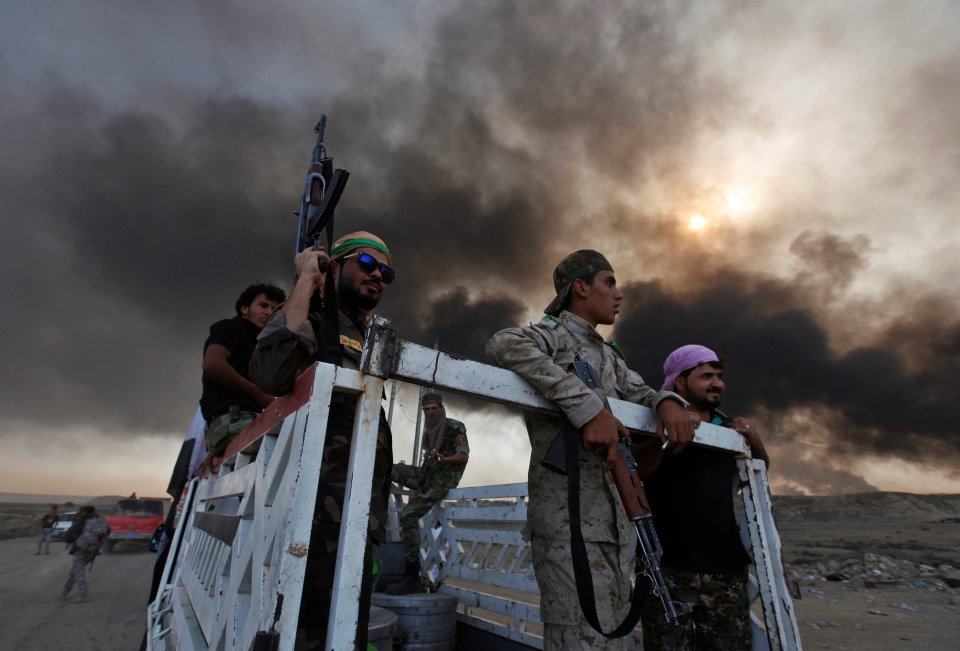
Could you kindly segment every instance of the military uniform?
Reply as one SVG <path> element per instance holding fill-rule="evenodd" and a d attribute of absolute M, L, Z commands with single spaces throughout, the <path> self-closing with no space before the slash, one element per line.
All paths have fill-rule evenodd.
<path fill-rule="evenodd" d="M 738 477 L 735 459 L 727 452 L 705 448 L 691 448 L 677 455 L 666 455 L 651 477 L 644 482 L 654 521 L 664 552 L 660 566 L 674 600 L 689 602 L 693 608 L 692 615 L 682 618 L 677 626 L 667 624 L 656 600 L 647 600 L 642 613 L 645 651 L 749 651 L 753 646 L 746 584 L 749 559 L 740 537 L 733 506 L 734 484 Z M 719 412 L 712 412 L 711 424 L 729 426 L 731 420 Z"/>
<path fill-rule="evenodd" d="M 339 528 L 344 499 L 355 412 L 355 396 L 335 392 L 329 414 L 304 585 L 300 618 L 309 640 L 324 640 L 330 607 L 333 571 L 336 562 Z M 272 395 L 283 395 L 290 391 L 297 376 L 318 359 L 318 341 L 322 341 L 322 314 L 311 305 L 308 320 L 295 330 L 288 329 L 282 309 L 278 308 L 266 323 L 251 362 L 251 379 L 264 391 Z M 369 524 L 369 536 L 361 596 L 358 641 L 366 640 L 372 580 L 370 569 L 371 542 L 380 543 L 385 541 L 392 455 L 392 434 L 381 410 L 375 455 Z M 339 312 L 339 328 L 343 368 L 358 369 L 366 328 L 364 322 Z"/>
<path fill-rule="evenodd" d="M 105 521 L 94 513 L 84 519 L 80 532 L 76 540 L 71 544 L 70 553 L 72 557 L 71 570 L 62 592 L 62 596 L 65 600 L 75 585 L 82 599 L 86 599 L 88 591 L 86 579 L 86 567 L 92 563 L 98 554 L 103 543 L 109 534 L 110 530 Z"/>
<path fill-rule="evenodd" d="M 420 549 L 419 520 L 438 502 L 444 498 L 449 489 L 456 488 L 466 468 L 466 464 L 448 464 L 438 463 L 431 468 L 426 484 L 421 485 L 425 468 L 401 464 L 393 465 L 392 481 L 417 491 L 409 500 L 402 511 L 399 520 L 403 536 L 406 562 L 420 563 Z M 464 423 L 447 417 L 444 422 L 444 432 L 441 444 L 437 451 L 443 457 L 451 456 L 459 452 L 469 455 L 469 448 Z"/>
<path fill-rule="evenodd" d="M 605 342 L 592 325 L 569 311 L 561 311 L 557 317 L 549 316 L 536 325 L 500 331 L 488 342 L 487 351 L 501 367 L 514 371 L 560 408 L 572 425 L 580 429 L 603 409 L 602 397 L 622 399 L 654 408 L 663 400 L 676 395 L 669 392 L 658 392 L 645 384 L 641 376 L 628 368 L 617 348 Z M 524 418 L 532 448 L 528 477 L 529 500 L 527 530 L 532 546 L 534 567 L 541 593 L 541 618 L 545 625 L 545 648 L 632 648 L 634 643 L 629 637 L 608 641 L 593 630 L 581 614 L 571 560 L 566 477 L 544 468 L 540 463 L 562 423 L 556 415 L 525 411 Z M 610 474 L 604 471 L 601 459 L 581 450 L 579 458 L 581 481 L 581 506 L 581 525 L 593 574 L 599 621 L 604 630 L 610 630 L 624 618 L 629 606 L 634 555 L 630 548 L 629 522 Z M 577 355 L 596 369 L 602 383 L 599 396 L 566 370 Z"/>

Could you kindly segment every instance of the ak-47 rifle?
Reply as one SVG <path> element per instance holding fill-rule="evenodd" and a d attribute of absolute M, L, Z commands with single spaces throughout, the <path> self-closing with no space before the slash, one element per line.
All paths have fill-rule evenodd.
<path fill-rule="evenodd" d="M 421 465 L 421 476 L 418 489 L 422 491 L 428 483 L 433 473 L 439 464 L 440 453 L 436 450 L 424 451 L 424 457 L 423 462 Z"/>
<path fill-rule="evenodd" d="M 321 245 L 321 234 L 326 233 L 326 250 L 330 251 L 333 243 L 334 211 L 349 177 L 349 171 L 333 168 L 333 158 L 327 155 L 324 139 L 327 116 L 323 113 L 314 130 L 317 136 L 298 212 L 299 220 L 296 244 L 297 255 L 309 246 L 318 251 Z M 325 280 L 323 308 L 324 348 L 324 361 L 337 365 L 341 364 L 342 354 L 339 338 L 339 320 L 333 274 L 328 273 Z"/>
<path fill-rule="evenodd" d="M 638 534 L 638 554 L 643 557 L 645 582 L 637 581 L 631 600 L 631 608 L 626 618 L 614 631 L 607 633 L 602 630 L 597 617 L 592 578 L 580 525 L 579 486 L 579 454 L 582 444 L 580 432 L 565 419 L 565 425 L 552 442 L 541 464 L 547 468 L 568 476 L 568 503 L 574 571 L 581 608 L 588 622 L 599 632 L 609 638 L 621 637 L 632 631 L 640 617 L 640 608 L 648 592 L 660 598 L 666 621 L 678 625 L 680 616 L 691 612 L 691 604 L 673 601 L 661 571 L 660 560 L 663 552 L 652 521 L 652 515 L 642 482 L 637 472 L 637 464 L 630 450 L 629 441 L 620 439 L 614 467 L 611 472 L 623 505 Z M 592 390 L 600 388 L 600 381 L 593 366 L 577 357 L 568 370 L 572 371 Z M 604 398 L 604 408 L 610 410 L 608 401 Z"/>
<path fill-rule="evenodd" d="M 299 221 L 295 253 L 299 253 L 309 246 L 316 248 L 320 246 L 321 233 L 326 229 L 328 251 L 332 244 L 334 211 L 349 177 L 349 171 L 333 168 L 333 158 L 328 156 L 325 148 L 324 139 L 327 116 L 323 113 L 313 132 L 317 134 L 317 141 L 313 150 L 311 163 L 308 169 L 305 186 L 298 211 Z"/>

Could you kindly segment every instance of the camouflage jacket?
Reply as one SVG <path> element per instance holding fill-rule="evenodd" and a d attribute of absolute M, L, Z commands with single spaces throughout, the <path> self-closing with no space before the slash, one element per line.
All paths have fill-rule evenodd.
<path fill-rule="evenodd" d="M 288 330 L 283 312 L 278 308 L 271 316 L 262 331 L 251 361 L 250 379 L 262 390 L 273 395 L 283 395 L 291 390 L 297 376 L 319 359 L 318 342 L 322 336 L 322 314 L 311 310 L 307 320 L 294 331 Z M 331 405 L 325 442 L 315 516 L 321 520 L 339 522 L 344 499 L 355 411 L 355 396 L 341 396 L 340 400 Z M 373 542 L 384 543 L 392 463 L 392 435 L 381 408 L 374 470 L 369 527 Z M 341 312 L 339 326 L 343 368 L 358 370 L 365 333 L 364 327 Z"/>
<path fill-rule="evenodd" d="M 562 311 L 558 318 L 547 317 L 535 325 L 503 330 L 494 335 L 487 345 L 486 351 L 502 367 L 517 373 L 546 398 L 554 402 L 575 427 L 581 428 L 603 409 L 603 400 L 566 369 L 577 354 L 595 368 L 601 380 L 602 395 L 632 402 L 654 408 L 664 399 L 676 395 L 669 392 L 658 392 L 645 384 L 640 375 L 628 369 L 619 351 L 605 341 L 590 323 L 567 311 Z M 561 428 L 561 419 L 555 415 L 525 412 L 524 417 L 532 448 L 528 474 L 529 505 L 527 525 L 530 533 L 545 539 L 569 540 L 570 535 L 567 508 L 567 477 L 545 469 L 540 463 L 553 439 Z M 586 541 L 626 544 L 630 541 L 627 518 L 610 474 L 605 472 L 599 458 L 582 450 L 580 455 L 582 532 Z"/>
<path fill-rule="evenodd" d="M 463 452 L 469 456 L 469 448 L 465 425 L 458 420 L 446 418 L 443 438 L 438 450 L 439 454 L 445 457 L 450 456 L 458 452 Z M 439 485 L 449 488 L 453 488 L 457 486 L 466 468 L 466 464 L 438 464 L 431 473 L 429 485 Z"/>
<path fill-rule="evenodd" d="M 91 515 L 83 520 L 79 534 L 71 546 L 69 554 L 83 554 L 86 558 L 91 559 L 96 556 L 110 533 L 110 529 L 105 520 L 96 515 Z"/>

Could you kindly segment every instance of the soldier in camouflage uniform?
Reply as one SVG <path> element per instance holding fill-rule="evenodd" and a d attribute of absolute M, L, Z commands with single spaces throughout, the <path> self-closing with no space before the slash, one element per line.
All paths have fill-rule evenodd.
<path fill-rule="evenodd" d="M 464 423 L 447 417 L 441 396 L 435 393 L 426 393 L 421 401 L 425 419 L 423 438 L 424 463 L 419 467 L 402 464 L 393 465 L 392 480 L 402 486 L 416 490 L 402 511 L 399 518 L 405 550 L 405 574 L 402 580 L 387 587 L 386 593 L 397 595 L 423 591 L 420 574 L 420 539 L 419 520 L 438 502 L 444 498 L 448 490 L 456 488 L 465 470 L 469 455 L 469 448 Z"/>
<path fill-rule="evenodd" d="M 375 307 L 394 277 L 391 254 L 384 241 L 369 232 L 357 231 L 335 241 L 329 255 L 323 249 L 302 251 L 295 259 L 297 280 L 288 300 L 274 312 L 262 330 L 250 367 L 251 379 L 266 393 L 279 396 L 290 392 L 298 375 L 314 362 L 323 360 L 324 338 L 322 302 L 326 273 L 333 273 L 337 295 L 341 366 L 358 370 L 364 337 Z M 300 625 L 307 639 L 324 642 L 332 599 L 332 583 L 336 564 L 341 513 L 343 507 L 355 412 L 355 397 L 335 392 L 330 409 L 300 612 Z M 384 543 L 392 461 L 392 436 L 381 409 L 374 467 L 365 571 L 362 581 L 357 649 L 365 649 L 372 587 L 372 544 Z"/>
<path fill-rule="evenodd" d="M 597 251 L 581 250 L 566 257 L 553 272 L 556 295 L 539 324 L 500 331 L 488 342 L 487 351 L 499 365 L 520 375 L 545 397 L 552 400 L 574 427 L 581 429 L 584 445 L 579 457 L 581 480 L 581 526 L 593 575 L 599 624 L 608 632 L 623 620 L 628 610 L 634 566 L 628 520 L 610 474 L 620 437 L 630 434 L 603 405 L 602 399 L 567 370 L 576 355 L 597 369 L 604 397 L 627 400 L 657 409 L 659 431 L 668 430 L 668 446 L 680 449 L 693 438 L 693 426 L 678 395 L 649 388 L 640 376 L 627 367 L 617 347 L 604 341 L 595 326 L 614 323 L 622 298 L 609 262 Z M 556 415 L 529 411 L 523 415 L 532 447 L 528 476 L 529 500 L 527 530 L 531 543 L 533 564 L 540 590 L 545 649 L 634 649 L 636 642 L 631 636 L 609 641 L 589 625 L 581 612 L 571 556 L 566 477 L 547 470 L 540 463 L 562 423 Z"/>
<path fill-rule="evenodd" d="M 680 454 L 668 454 L 647 442 L 637 450 L 637 456 L 658 535 L 664 550 L 660 565 L 673 599 L 690 603 L 694 610 L 676 626 L 667 624 L 654 599 L 648 600 L 642 612 L 645 651 L 749 651 L 752 647 L 749 603 L 746 590 L 748 557 L 741 541 L 733 504 L 733 494 L 738 478 L 735 459 L 728 452 L 695 446 Z M 689 413 L 700 420 L 735 429 L 750 442 L 752 457 L 770 462 L 755 426 L 742 417 L 732 419 L 718 410 L 724 392 L 723 363 L 713 350 L 697 345 L 688 345 L 675 350 L 664 363 L 665 382 L 662 390 L 674 390 L 689 402 Z"/>
<path fill-rule="evenodd" d="M 77 587 L 81 601 L 86 601 L 88 592 L 88 588 L 86 580 L 86 568 L 93 563 L 110 531 L 105 521 L 98 516 L 93 506 L 83 506 L 78 514 L 79 521 L 70 528 L 76 533 L 76 538 L 70 542 L 70 553 L 72 557 L 71 570 L 62 592 L 62 599 L 66 600 L 74 586 Z"/>

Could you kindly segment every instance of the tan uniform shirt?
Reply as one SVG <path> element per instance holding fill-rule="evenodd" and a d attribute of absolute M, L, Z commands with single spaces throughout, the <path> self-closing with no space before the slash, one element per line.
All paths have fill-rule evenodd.
<path fill-rule="evenodd" d="M 598 414 L 603 407 L 602 399 L 567 370 L 576 355 L 593 366 L 600 378 L 603 396 L 625 400 L 654 408 L 664 399 L 676 395 L 670 392 L 659 392 L 646 385 L 640 375 L 628 369 L 620 353 L 604 341 L 594 327 L 576 315 L 563 310 L 558 319 L 548 317 L 535 325 L 503 330 L 494 335 L 487 345 L 487 351 L 501 367 L 516 372 L 545 397 L 555 403 L 575 427 L 580 428 Z M 569 540 L 570 535 L 567 508 L 567 478 L 543 467 L 540 463 L 561 426 L 558 416 L 525 411 L 524 416 L 532 448 L 528 474 L 529 504 L 527 525 L 531 533 L 544 539 Z M 602 459 L 582 450 L 580 454 L 582 531 L 586 541 L 627 544 L 629 523 L 610 474 L 603 470 Z"/>

